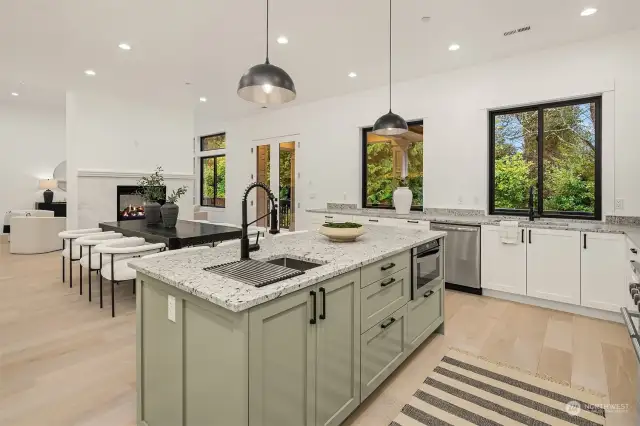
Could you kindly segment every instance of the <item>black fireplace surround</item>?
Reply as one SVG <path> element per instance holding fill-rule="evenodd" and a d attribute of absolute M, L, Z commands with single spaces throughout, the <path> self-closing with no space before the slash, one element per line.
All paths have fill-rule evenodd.
<path fill-rule="evenodd" d="M 117 185 L 117 221 L 134 220 L 140 220 L 145 219 L 144 206 L 144 202 L 139 192 L 142 188 L 139 186 L 131 186 Z M 163 194 L 162 199 L 157 201 L 161 204 L 164 204 L 166 197 L 166 187 L 162 186 L 161 189 Z"/>

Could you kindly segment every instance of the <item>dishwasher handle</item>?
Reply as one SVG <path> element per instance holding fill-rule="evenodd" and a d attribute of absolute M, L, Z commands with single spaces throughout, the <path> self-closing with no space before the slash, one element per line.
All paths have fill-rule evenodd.
<path fill-rule="evenodd" d="M 436 224 L 432 224 L 432 230 L 454 231 L 459 232 L 476 232 L 474 233 L 480 232 L 480 228 L 475 226 L 452 226 Z"/>

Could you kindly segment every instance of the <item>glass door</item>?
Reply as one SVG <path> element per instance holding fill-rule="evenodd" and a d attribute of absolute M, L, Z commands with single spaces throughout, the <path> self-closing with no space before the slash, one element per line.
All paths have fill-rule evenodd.
<path fill-rule="evenodd" d="M 280 228 L 287 229 L 291 231 L 295 230 L 295 142 L 281 142 L 279 145 L 279 192 L 278 196 Z"/>
<path fill-rule="evenodd" d="M 270 188 L 270 145 L 265 145 L 257 146 L 257 181 L 264 183 Z M 268 213 L 270 208 L 267 193 L 259 189 L 256 193 L 256 217 L 261 217 Z M 257 221 L 257 225 L 267 228 L 270 226 L 269 220 L 269 216 Z"/>

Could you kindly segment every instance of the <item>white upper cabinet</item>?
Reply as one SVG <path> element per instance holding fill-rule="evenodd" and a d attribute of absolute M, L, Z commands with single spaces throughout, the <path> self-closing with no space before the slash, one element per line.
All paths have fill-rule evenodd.
<path fill-rule="evenodd" d="M 580 305 L 580 261 L 580 232 L 576 231 L 549 229 L 530 229 L 525 230 L 525 239 L 527 243 L 527 295 L 538 298 L 577 305 Z"/>
<path fill-rule="evenodd" d="M 527 288 L 527 259 L 525 233 L 524 228 L 518 228 L 518 238 L 515 244 L 503 243 L 501 237 L 501 227 L 491 225 L 483 225 L 482 230 L 481 273 L 481 280 L 482 288 L 516 294 L 525 295 Z"/>
<path fill-rule="evenodd" d="M 581 305 L 587 307 L 618 312 L 622 306 L 626 306 L 626 300 L 628 296 L 627 278 L 629 269 L 625 262 L 627 246 L 624 234 L 596 233 L 582 232 L 580 241 L 581 253 Z"/>

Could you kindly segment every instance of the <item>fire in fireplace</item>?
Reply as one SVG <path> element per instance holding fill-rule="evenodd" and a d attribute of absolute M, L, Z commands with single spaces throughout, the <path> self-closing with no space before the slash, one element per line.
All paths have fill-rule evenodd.
<path fill-rule="evenodd" d="M 140 186 L 119 186 L 117 188 L 117 221 L 132 220 L 138 220 L 145 219 L 144 201 L 139 194 Z M 164 195 L 166 197 L 166 187 L 162 187 Z M 164 199 L 159 201 L 160 205 L 164 203 Z"/>

